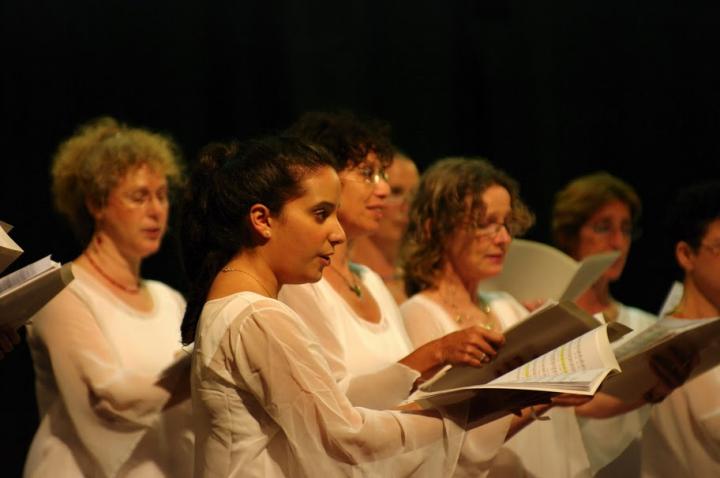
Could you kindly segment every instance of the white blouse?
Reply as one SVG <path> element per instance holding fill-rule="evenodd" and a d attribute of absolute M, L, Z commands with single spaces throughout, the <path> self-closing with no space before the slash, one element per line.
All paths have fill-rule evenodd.
<path fill-rule="evenodd" d="M 354 405 L 377 409 L 393 408 L 408 397 L 416 380 L 420 376 L 419 372 L 397 362 L 414 350 L 407 336 L 397 304 L 379 276 L 365 266 L 353 265 L 359 269 L 362 282 L 378 304 L 381 315 L 380 323 L 371 323 L 358 316 L 325 278 L 312 284 L 286 285 L 281 288 L 278 298 L 296 312 L 317 337 L 336 380 Z"/>
<path fill-rule="evenodd" d="M 146 314 L 133 309 L 117 298 L 91 275 L 78 266 L 73 266 L 75 280 L 34 316 L 28 326 L 28 342 L 32 353 L 36 378 L 36 389 L 41 423 L 32 443 L 25 466 L 25 477 L 74 477 L 87 476 L 110 477 L 173 477 L 191 476 L 193 443 L 191 430 L 188 373 L 190 356 L 181 348 L 180 329 L 185 303 L 179 294 L 162 283 L 151 281 L 142 282 L 153 298 L 154 309 Z M 186 397 L 176 405 L 167 408 L 171 395 L 172 389 L 177 397 Z"/>
<path fill-rule="evenodd" d="M 662 402 L 654 406 L 648 423 L 643 431 L 642 444 L 642 476 L 648 478 L 673 477 L 720 477 L 720 366 L 713 368 L 694 378 L 675 390 Z M 716 353 L 720 354 L 720 344 L 715 344 Z"/>
<path fill-rule="evenodd" d="M 502 446 L 512 421 L 512 416 L 506 416 L 476 429 L 469 431 L 461 455 L 454 477 L 480 477 L 501 469 L 500 477 L 508 470 L 514 473 L 522 468 L 515 458 Z M 400 306 L 408 334 L 416 347 L 460 329 L 459 325 L 441 305 L 422 294 L 415 294 Z M 493 293 L 482 293 L 483 300 L 490 305 L 492 312 L 498 319 L 503 330 L 520 321 L 528 314 L 526 309 L 506 293 Z"/>
<path fill-rule="evenodd" d="M 449 476 L 454 468 L 463 438 L 467 409 L 462 406 L 451 408 L 447 418 L 439 419 L 438 413 L 408 413 L 354 408 L 337 384 L 321 347 L 297 314 L 281 302 L 249 292 L 244 292 L 207 302 L 201 316 L 196 341 L 192 372 L 192 388 L 196 437 L 196 477 L 269 477 L 410 476 L 434 477 Z"/>

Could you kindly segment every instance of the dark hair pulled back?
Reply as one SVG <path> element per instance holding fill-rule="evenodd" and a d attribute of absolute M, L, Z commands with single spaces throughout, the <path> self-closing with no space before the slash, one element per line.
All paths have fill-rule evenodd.
<path fill-rule="evenodd" d="M 304 194 L 302 182 L 307 175 L 325 166 L 333 167 L 333 159 L 324 149 L 297 138 L 284 136 L 260 139 L 243 142 L 213 143 L 203 149 L 192 172 L 181 210 L 181 239 L 185 269 L 190 283 L 187 306 L 182 325 L 182 339 L 185 344 L 194 342 L 197 323 L 211 285 L 215 277 L 234 255 L 243 250 L 258 245 L 262 239 L 253 232 L 249 218 L 250 208 L 256 204 L 263 204 L 276 216 L 280 214 L 285 203 Z"/>

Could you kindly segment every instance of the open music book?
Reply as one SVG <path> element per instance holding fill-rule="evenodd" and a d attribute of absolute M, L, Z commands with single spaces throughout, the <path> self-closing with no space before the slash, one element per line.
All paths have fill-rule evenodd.
<path fill-rule="evenodd" d="M 506 342 L 492 362 L 480 368 L 468 367 L 447 367 L 419 388 L 408 400 L 426 407 L 445 405 L 474 398 L 483 401 L 482 409 L 487 422 L 521 407 L 547 400 L 550 395 L 555 393 L 594 394 L 604 379 L 612 372 L 619 372 L 620 368 L 609 343 L 631 330 L 619 324 L 602 325 L 594 318 L 569 302 L 553 302 L 536 311 L 523 321 L 505 332 Z"/>
<path fill-rule="evenodd" d="M 73 280 L 73 276 L 70 264 L 61 265 L 47 256 L 12 273 L 0 278 L 0 325 L 16 328 L 22 325 L 36 312 Z"/>
<path fill-rule="evenodd" d="M 502 273 L 495 277 L 482 281 L 479 291 L 505 291 L 521 302 L 537 299 L 551 299 L 561 301 L 573 301 L 590 287 L 619 256 L 619 252 L 611 252 L 591 255 L 579 262 L 554 247 L 538 242 L 519 239 L 515 239 L 511 244 L 505 259 Z"/>
<path fill-rule="evenodd" d="M 658 379 L 652 370 L 650 364 L 653 356 L 671 355 L 673 348 L 684 352 L 693 351 L 697 354 L 688 365 L 692 366 L 688 380 L 720 364 L 720 317 L 701 319 L 681 319 L 665 316 L 649 327 L 639 332 L 613 351 L 622 367 L 623 373 L 609 379 L 602 387 L 602 391 L 625 400 L 635 400 L 658 383 Z"/>

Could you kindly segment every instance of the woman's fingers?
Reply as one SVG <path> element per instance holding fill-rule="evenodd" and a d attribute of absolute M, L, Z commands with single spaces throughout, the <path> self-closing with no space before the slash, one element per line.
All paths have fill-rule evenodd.
<path fill-rule="evenodd" d="M 445 336 L 441 342 L 443 360 L 445 363 L 458 364 L 465 364 L 475 366 L 479 366 L 488 362 L 497 355 L 496 348 L 504 342 L 504 337 L 502 334 L 484 329 L 480 327 L 470 327 L 470 328 L 455 332 Z"/>

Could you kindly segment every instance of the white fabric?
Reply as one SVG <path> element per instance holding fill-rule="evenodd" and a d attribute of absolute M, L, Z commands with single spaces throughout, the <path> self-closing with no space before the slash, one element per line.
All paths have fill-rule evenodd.
<path fill-rule="evenodd" d="M 188 374 L 189 355 L 181 349 L 180 328 L 185 302 L 177 292 L 158 282 L 143 281 L 152 297 L 154 306 L 150 313 L 138 312 L 125 304 L 80 267 L 74 266 L 75 280 L 33 317 L 28 327 L 28 339 L 34 362 L 37 394 L 41 424 L 34 438 L 25 466 L 25 477 L 179 477 L 191 475 L 193 455 L 189 399 L 163 411 L 171 395 L 166 389 L 156 384 L 163 373 L 169 389 L 185 383 L 185 396 L 189 398 L 186 382 L 180 374 Z M 173 370 L 165 372 L 173 364 Z"/>
<path fill-rule="evenodd" d="M 642 444 L 642 474 L 643 478 L 686 477 L 720 477 L 720 365 L 696 377 L 674 391 L 662 402 L 654 406 L 648 423 L 643 431 Z M 715 349 L 720 355 L 720 344 L 715 344 Z"/>
<path fill-rule="evenodd" d="M 643 407 L 637 410 L 609 419 L 587 419 L 576 417 L 573 408 L 553 408 L 547 414 L 549 421 L 534 422 L 511 439 L 505 446 L 519 460 L 525 470 L 513 475 L 494 475 L 498 476 L 546 476 L 575 478 L 592 476 L 605 466 L 609 474 L 616 472 L 623 476 L 637 476 L 637 440 L 649 414 L 649 407 Z M 640 310 L 619 304 L 619 313 L 617 321 L 638 331 L 652 324 L 657 318 Z M 621 457 L 616 464 L 607 465 L 627 450 L 626 454 Z M 634 333 L 630 333 L 619 342 L 627 340 Z M 604 476 L 619 476 L 610 474 Z"/>
<path fill-rule="evenodd" d="M 417 347 L 443 336 L 460 329 L 459 325 L 441 305 L 422 294 L 415 294 L 400 306 L 406 329 L 413 345 Z M 481 295 L 484 302 L 490 306 L 491 311 L 499 321 L 502 331 L 521 321 L 528 315 L 528 311 L 511 296 L 503 292 L 483 292 Z"/>
<path fill-rule="evenodd" d="M 439 477 L 451 475 L 464 435 L 466 409 L 455 407 L 452 416 L 441 420 L 436 415 L 372 410 L 353 407 L 337 384 L 319 344 L 297 314 L 281 302 L 249 292 L 243 292 L 207 302 L 201 315 L 193 360 L 192 388 L 196 436 L 196 477 L 318 477 L 325 478 L 345 476 L 399 477 L 406 476 Z"/>
<path fill-rule="evenodd" d="M 640 454 L 640 443 L 643 429 L 650 415 L 652 405 L 646 405 L 638 409 L 615 417 L 604 419 L 589 419 L 578 417 L 581 431 L 591 466 L 590 470 L 593 475 L 603 478 L 611 478 L 619 476 L 639 476 L 641 463 Z M 619 313 L 617 318 L 617 322 L 630 327 L 633 331 L 614 343 L 615 348 L 621 345 L 638 333 L 657 321 L 657 317 L 640 309 L 618 304 Z"/>
<path fill-rule="evenodd" d="M 391 409 L 407 398 L 420 373 L 396 362 L 413 351 L 405 331 L 400 312 L 392 296 L 378 275 L 366 267 L 354 264 L 364 285 L 376 301 L 381 313 L 380 323 L 371 323 L 358 316 L 342 297 L 335 290 L 325 278 L 313 284 L 286 285 L 281 288 L 278 298 L 296 312 L 316 336 L 323 348 L 334 377 L 354 405 L 376 409 Z"/>
<path fill-rule="evenodd" d="M 502 476 L 507 469 L 512 473 L 521 468 L 516 459 L 502 447 L 512 420 L 510 415 L 468 432 L 455 475 L 455 477 L 479 477 L 487 475 L 492 467 L 495 472 L 502 470 L 498 476 Z M 455 331 L 459 330 L 459 326 L 441 305 L 422 294 L 415 294 L 400 306 L 407 331 L 415 347 L 417 347 Z M 492 312 L 498 319 L 503 330 L 520 321 L 527 315 L 527 310 L 507 293 L 482 293 L 482 298 L 490 307 Z"/>

